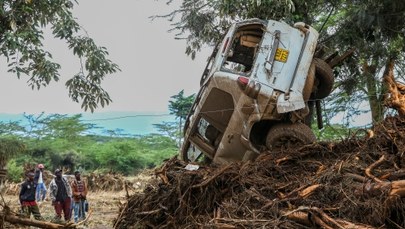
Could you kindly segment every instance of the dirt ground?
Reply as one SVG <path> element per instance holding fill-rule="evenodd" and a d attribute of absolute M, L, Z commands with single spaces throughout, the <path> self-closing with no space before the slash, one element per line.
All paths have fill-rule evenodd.
<path fill-rule="evenodd" d="M 102 229 L 113 228 L 114 221 L 120 213 L 120 207 L 124 206 L 127 202 L 129 197 L 137 193 L 142 192 L 149 183 L 153 173 L 153 170 L 145 170 L 135 176 L 124 176 L 117 174 L 104 174 L 102 175 L 88 174 L 82 178 L 88 183 L 89 191 L 87 198 L 89 205 L 89 217 L 85 222 L 80 224 L 77 228 L 87 228 Z M 20 187 L 18 183 L 10 183 L 6 181 L 6 182 L 1 193 L 4 193 L 0 197 L 0 211 L 3 211 L 5 206 L 9 207 L 11 211 L 11 215 L 15 215 L 19 212 L 20 208 L 18 197 Z M 49 199 L 39 203 L 40 210 L 43 218 L 48 222 L 53 221 L 55 215 L 53 205 L 52 207 L 51 202 Z M 12 225 L 6 222 L 3 228 L 8 228 L 12 229 L 17 228 L 22 228 L 15 225 Z M 0 224 L 0 228 L 2 228 L 1 222 Z M 49 198 L 49 193 L 46 197 Z"/>
<path fill-rule="evenodd" d="M 84 225 L 79 226 L 79 228 L 91 228 L 104 229 L 113 228 L 113 223 L 114 219 L 118 217 L 119 211 L 119 206 L 126 201 L 126 192 L 124 191 L 117 192 L 109 191 L 98 191 L 96 192 L 89 192 L 88 199 L 90 206 L 91 215 Z M 50 200 L 46 201 L 40 203 L 40 210 L 42 215 L 46 221 L 51 221 L 54 216 L 54 210 Z M 14 212 L 18 212 L 20 207 L 18 201 L 18 195 L 7 195 L 3 196 L 6 203 L 11 209 Z M 6 224 L 4 228 L 20 228 L 13 225 Z"/>

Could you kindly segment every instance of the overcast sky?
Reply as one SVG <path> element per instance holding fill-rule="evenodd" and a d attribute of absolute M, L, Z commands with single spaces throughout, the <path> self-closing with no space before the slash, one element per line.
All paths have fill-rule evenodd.
<path fill-rule="evenodd" d="M 95 112 L 110 111 L 129 111 L 146 112 L 167 111 L 169 97 L 176 94 L 184 88 L 186 96 L 195 93 L 199 90 L 199 80 L 206 63 L 207 56 L 211 53 L 211 48 L 207 48 L 198 54 L 196 60 L 192 61 L 190 57 L 185 55 L 185 41 L 174 40 L 174 33 L 168 33 L 169 23 L 164 18 L 151 21 L 150 16 L 160 14 L 165 14 L 171 12 L 171 8 L 165 4 L 165 0 L 156 1 L 152 0 L 82 0 L 74 8 L 74 15 L 98 45 L 107 47 L 110 54 L 110 59 L 119 65 L 122 71 L 109 77 L 104 81 L 103 86 L 109 93 L 113 101 L 110 105 Z M 26 84 L 27 76 L 18 80 L 16 76 L 7 72 L 4 58 L 0 59 L 1 78 L 0 91 L 0 113 L 37 113 L 41 112 L 66 114 L 83 112 L 79 104 L 72 101 L 68 96 L 68 92 L 64 85 L 67 79 L 71 77 L 79 71 L 79 60 L 74 58 L 63 41 L 47 38 L 45 42 L 48 50 L 53 54 L 55 61 L 61 64 L 61 80 L 39 90 L 33 90 Z"/>

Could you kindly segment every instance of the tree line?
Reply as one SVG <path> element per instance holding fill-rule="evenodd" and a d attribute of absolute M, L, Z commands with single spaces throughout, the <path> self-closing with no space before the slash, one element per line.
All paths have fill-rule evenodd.
<path fill-rule="evenodd" d="M 28 124 L 23 126 L 20 122 L 0 122 L 0 143 L 2 167 L 8 168 L 8 178 L 14 181 L 20 181 L 23 177 L 23 172 L 30 168 L 34 168 L 36 164 L 42 163 L 51 171 L 57 168 L 64 168 L 72 172 L 77 169 L 87 172 L 109 172 L 118 173 L 126 175 L 133 175 L 147 168 L 152 168 L 162 163 L 162 161 L 177 154 L 178 149 L 176 145 L 176 140 L 162 134 L 152 134 L 141 136 L 133 136 L 129 137 L 125 135 L 106 136 L 87 134 L 93 129 L 97 127 L 92 124 L 85 123 L 81 120 L 82 114 L 70 115 L 50 114 L 30 115 L 24 114 Z"/>

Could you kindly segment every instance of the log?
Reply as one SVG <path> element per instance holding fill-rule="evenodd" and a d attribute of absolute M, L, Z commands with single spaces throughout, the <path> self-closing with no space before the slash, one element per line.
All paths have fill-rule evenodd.
<path fill-rule="evenodd" d="M 9 214 L 4 215 L 3 213 L 0 213 L 0 217 L 4 218 L 5 221 L 10 223 L 12 224 L 16 224 L 28 226 L 32 226 L 41 228 L 50 229 L 72 228 L 75 228 L 75 226 L 73 226 L 73 224 L 64 225 L 52 223 L 50 222 L 42 221 L 26 218 L 24 218 Z"/>
<path fill-rule="evenodd" d="M 336 67 L 338 65 L 354 53 L 356 49 L 354 48 L 350 48 L 352 49 L 347 50 L 345 53 L 340 56 L 334 58 L 328 62 L 329 66 L 332 68 Z"/>

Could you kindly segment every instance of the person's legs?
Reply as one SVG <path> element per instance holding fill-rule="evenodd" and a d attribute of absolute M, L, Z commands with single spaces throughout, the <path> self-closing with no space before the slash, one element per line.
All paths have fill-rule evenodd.
<path fill-rule="evenodd" d="M 80 206 L 79 211 L 80 215 L 79 213 L 79 218 L 83 220 L 84 218 L 85 220 L 85 207 L 84 209 L 85 200 L 80 200 Z"/>
<path fill-rule="evenodd" d="M 40 197 L 41 189 L 40 184 L 37 184 L 36 189 L 36 193 L 35 197 L 37 202 L 40 201 Z"/>
<path fill-rule="evenodd" d="M 41 183 L 42 198 L 41 200 L 44 201 L 46 197 L 47 189 L 45 183 Z"/>
<path fill-rule="evenodd" d="M 65 221 L 69 221 L 71 218 L 71 198 L 66 198 L 64 202 L 63 210 L 64 214 L 64 217 Z"/>
<path fill-rule="evenodd" d="M 22 205 L 21 208 L 21 212 L 24 218 L 30 218 L 30 211 L 29 206 Z"/>
<path fill-rule="evenodd" d="M 42 215 L 41 217 L 40 211 L 38 205 L 33 205 L 35 206 L 30 206 L 30 211 L 36 220 L 43 220 Z"/>
<path fill-rule="evenodd" d="M 62 202 L 58 201 L 56 201 L 54 205 L 56 216 L 58 219 L 61 219 L 62 209 L 63 209 Z"/>
<path fill-rule="evenodd" d="M 77 223 L 79 218 L 80 202 L 73 202 L 73 206 L 74 218 L 74 222 Z"/>

